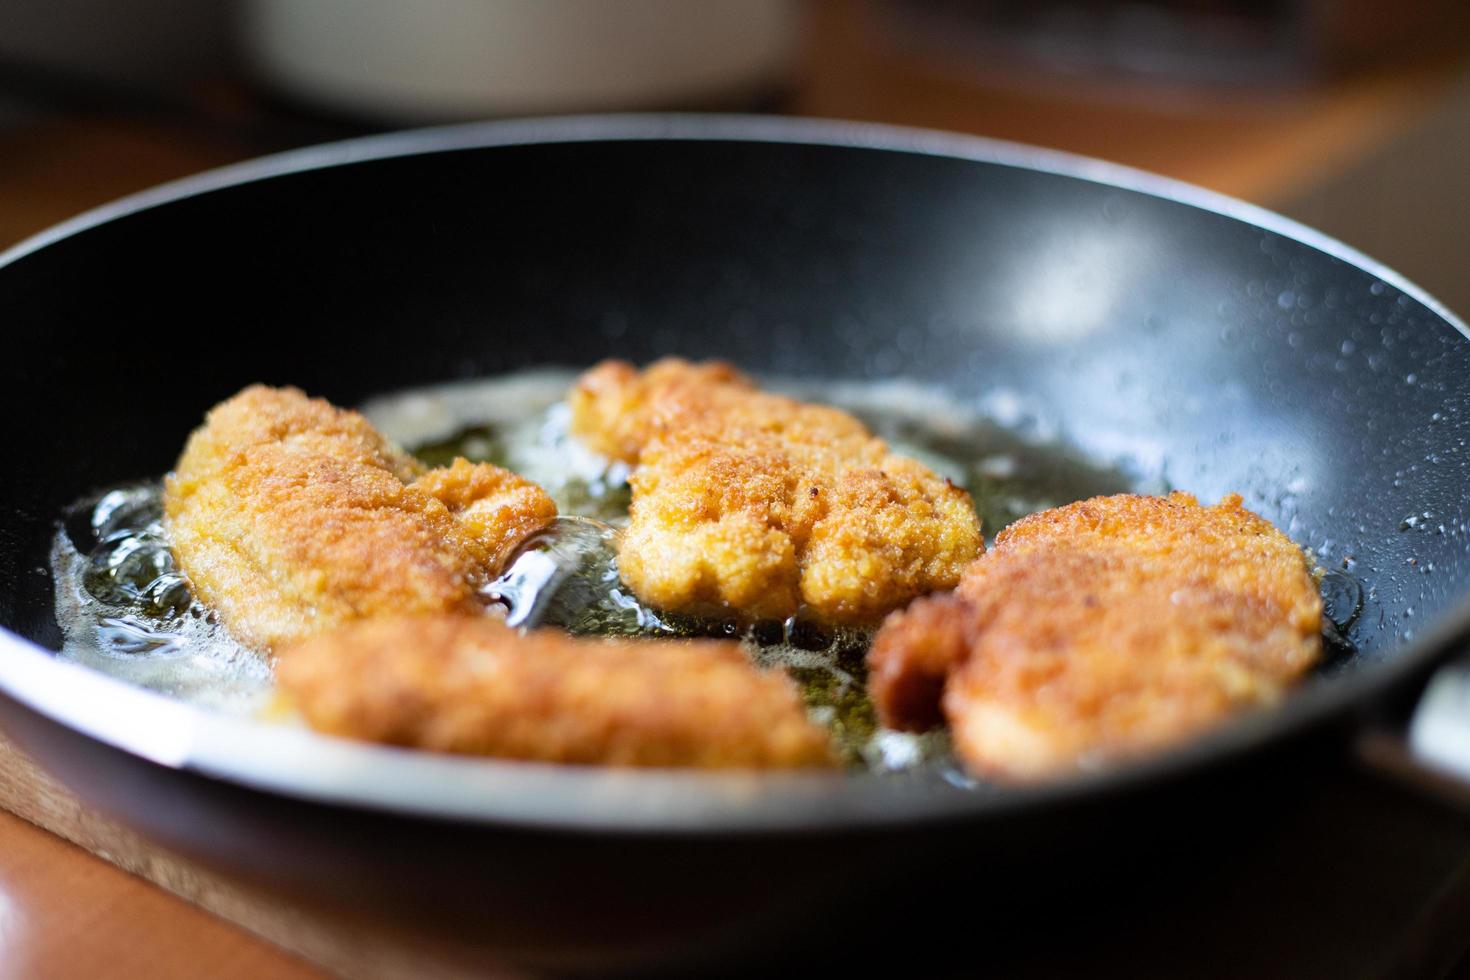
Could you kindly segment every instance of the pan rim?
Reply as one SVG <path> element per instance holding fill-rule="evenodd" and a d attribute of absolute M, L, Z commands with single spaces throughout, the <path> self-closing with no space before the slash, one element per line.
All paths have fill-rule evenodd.
<path fill-rule="evenodd" d="M 447 756 L 361 743 L 204 711 L 77 665 L 57 661 L 49 650 L 0 628 L 0 691 L 21 705 L 84 735 L 159 765 L 299 799 L 427 818 L 566 831 L 705 834 L 853 829 L 934 820 L 977 819 L 1099 798 L 1175 778 L 1265 747 L 1356 712 L 1375 698 L 1405 685 L 1443 654 L 1447 639 L 1470 631 L 1470 603 L 1464 603 L 1411 640 L 1389 661 L 1299 692 L 1282 708 L 1245 716 L 1207 737 L 1126 767 L 1037 786 L 968 792 L 892 776 L 849 776 L 838 773 L 713 773 L 676 770 L 619 770 Z M 107 203 L 39 233 L 0 254 L 0 271 L 42 248 L 139 211 L 267 178 L 374 160 L 513 145 L 636 141 L 730 141 L 832 146 L 948 157 L 1043 172 L 1154 196 L 1211 212 L 1281 235 L 1364 270 L 1411 297 L 1470 340 L 1470 327 L 1433 297 L 1388 267 L 1329 236 L 1266 209 L 1173 179 L 1088 157 L 985 138 L 878 124 L 774 117 L 683 114 L 626 114 L 497 121 L 405 131 L 298 149 L 204 172 Z"/>

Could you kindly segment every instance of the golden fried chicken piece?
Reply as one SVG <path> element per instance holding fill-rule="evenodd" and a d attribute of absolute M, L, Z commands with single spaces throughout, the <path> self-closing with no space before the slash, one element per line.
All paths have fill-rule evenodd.
<path fill-rule="evenodd" d="M 802 610 L 829 624 L 867 625 L 920 594 L 953 587 L 964 567 L 983 549 L 980 524 L 967 493 L 913 460 L 894 455 L 857 420 L 843 411 L 762 392 L 729 365 L 664 359 L 640 372 L 624 362 L 605 362 L 583 375 L 571 394 L 572 430 L 594 450 L 633 464 L 631 521 L 619 548 L 622 578 L 642 600 L 662 610 L 749 620 L 786 618 Z"/>
<path fill-rule="evenodd" d="M 353 625 L 282 649 L 276 669 L 281 690 L 314 729 L 344 737 L 447 752 L 566 763 L 715 768 L 790 768 L 834 765 L 826 730 L 808 719 L 795 685 L 782 673 L 760 671 L 729 641 L 589 640 L 547 630 L 523 635 L 485 616 L 442 615 L 385 619 Z"/>
<path fill-rule="evenodd" d="M 430 471 L 391 444 L 361 416 L 291 388 L 277 389 L 256 385 L 215 407 L 192 435 L 165 487 L 165 520 L 176 557 L 200 600 L 214 608 L 237 639 L 265 650 L 348 622 L 386 614 L 479 610 L 476 588 L 495 572 L 522 537 L 554 518 L 555 505 L 539 487 L 499 467 L 456 460 L 452 466 Z"/>
<path fill-rule="evenodd" d="M 1162 497 L 1123 495 L 1096 498 L 1028 516 L 1001 532 L 993 548 L 968 569 L 956 593 L 922 599 L 886 621 L 869 652 L 870 691 L 886 725 L 921 730 L 947 717 L 959 756 L 981 774 L 1009 780 L 1030 780 L 1166 747 L 1218 724 L 1233 712 L 1276 700 L 1320 658 L 1321 599 L 1303 552 L 1268 522 L 1246 510 L 1239 495 L 1229 495 L 1216 507 L 1203 507 L 1188 493 Z"/>

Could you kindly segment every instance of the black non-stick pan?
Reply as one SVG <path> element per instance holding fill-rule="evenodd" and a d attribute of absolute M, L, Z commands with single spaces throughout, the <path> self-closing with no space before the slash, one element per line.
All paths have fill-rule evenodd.
<path fill-rule="evenodd" d="M 0 397 L 7 475 L 0 492 L 0 715 L 6 733 L 93 805 L 171 848 L 293 897 L 433 937 L 475 964 L 509 958 L 568 966 L 645 964 L 758 943 L 842 909 L 852 930 L 880 899 L 924 896 L 946 874 L 970 883 L 971 900 L 1021 895 L 1006 882 L 1075 879 L 1078 855 L 1160 846 L 1185 818 L 1241 826 L 1268 819 L 1280 793 L 1409 703 L 1470 627 L 1470 348 L 1464 324 L 1393 272 L 1311 230 L 1227 198 L 1094 161 L 966 138 L 858 125 L 765 119 L 643 116 L 502 123 L 388 136 L 287 154 L 189 179 L 86 214 L 0 256 Z M 997 790 L 867 776 L 630 772 L 443 757 L 343 742 L 201 711 L 51 658 L 60 641 L 46 554 L 63 508 L 94 488 L 167 471 L 204 409 L 250 382 L 293 383 L 345 405 L 398 388 L 546 364 L 583 366 L 610 355 L 641 361 L 669 353 L 730 359 L 752 372 L 821 379 L 907 378 L 1092 456 L 1129 464 L 1211 501 L 1232 490 L 1362 590 L 1344 656 L 1281 705 L 1149 762 L 1043 787 Z M 1455 713 L 1441 711 L 1428 726 L 1442 748 Z"/>

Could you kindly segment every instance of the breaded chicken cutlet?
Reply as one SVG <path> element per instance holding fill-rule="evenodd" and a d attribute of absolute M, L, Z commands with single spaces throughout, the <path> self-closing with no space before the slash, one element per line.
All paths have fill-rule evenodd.
<path fill-rule="evenodd" d="M 165 487 L 165 516 L 175 554 L 197 597 L 214 608 L 230 631 L 245 643 L 267 650 L 353 621 L 388 614 L 480 610 L 476 592 L 520 540 L 555 517 L 555 505 L 539 487 L 499 467 L 457 460 L 450 466 L 430 471 L 386 440 L 364 417 L 293 389 L 255 385 L 216 406 L 190 438 Z"/>
<path fill-rule="evenodd" d="M 1014 781 L 1033 780 L 1169 746 L 1212 727 L 1237 710 L 1276 702 L 1320 657 L 1321 598 L 1304 553 L 1268 522 L 1245 509 L 1235 494 L 1208 508 L 1186 493 L 1163 497 L 1124 495 L 1096 498 L 1028 516 L 1001 532 L 993 548 L 971 566 L 954 593 L 919 600 L 884 623 L 869 653 L 870 691 L 885 724 L 919 731 L 947 718 L 959 756 L 979 774 Z"/>
<path fill-rule="evenodd" d="M 488 617 L 442 615 L 366 621 L 286 647 L 278 654 L 277 673 L 280 689 L 314 729 L 344 737 L 438 751 L 564 763 L 713 768 L 802 768 L 834 765 L 827 732 L 808 718 L 794 683 L 782 673 L 760 671 L 730 641 L 588 640 L 544 629 L 523 635 Z"/>
<path fill-rule="evenodd" d="M 842 411 L 759 391 L 745 376 L 723 363 L 694 364 L 670 357 L 639 371 L 624 362 L 605 362 L 583 375 L 571 393 L 572 431 L 592 449 L 633 465 L 630 521 L 617 556 L 623 580 L 644 602 L 666 611 L 746 620 L 783 619 L 800 611 L 830 625 L 868 625 L 917 596 L 955 586 L 963 569 L 983 548 L 980 523 L 967 493 L 914 460 L 894 455 L 855 418 Z"/>

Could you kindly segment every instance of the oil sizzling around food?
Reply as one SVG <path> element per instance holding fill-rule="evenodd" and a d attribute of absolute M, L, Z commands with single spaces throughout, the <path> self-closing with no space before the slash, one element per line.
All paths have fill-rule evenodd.
<path fill-rule="evenodd" d="M 58 656 L 198 706 L 245 715 L 264 709 L 270 700 L 272 679 L 269 662 L 234 640 L 206 607 L 195 600 L 173 558 L 162 527 L 162 484 L 155 481 L 117 487 L 73 507 L 54 539 L 51 554 L 57 620 L 65 640 Z"/>
<path fill-rule="evenodd" d="M 618 580 L 615 540 L 628 515 L 627 467 L 586 451 L 568 432 L 569 413 L 562 399 L 575 373 L 546 370 L 387 395 L 362 407 L 380 430 L 433 466 L 459 455 L 508 467 L 547 489 L 563 515 L 524 544 L 502 577 L 488 587 L 486 599 L 504 605 L 511 625 L 552 626 L 583 635 L 736 636 L 756 663 L 787 668 L 799 682 L 812 715 L 830 726 L 843 757 L 854 767 L 882 772 L 924 770 L 954 781 L 968 781 L 950 759 L 944 734 L 912 735 L 878 727 L 865 687 L 864 662 L 869 636 L 859 631 L 821 629 L 799 617 L 751 626 L 663 615 L 641 604 Z M 57 585 L 57 615 L 66 639 L 61 656 L 188 702 L 239 713 L 268 712 L 272 695 L 269 664 L 236 642 L 192 596 L 170 553 L 161 524 L 161 485 L 155 482 L 118 487 L 78 505 L 56 537 L 51 557 Z M 1025 513 L 1095 495 L 1130 490 L 1158 491 L 1117 469 L 1091 463 L 1055 444 L 1036 444 L 916 387 L 900 383 L 782 384 L 768 386 L 808 400 L 830 402 L 855 413 L 899 452 L 914 457 L 970 490 L 989 536 Z"/>

